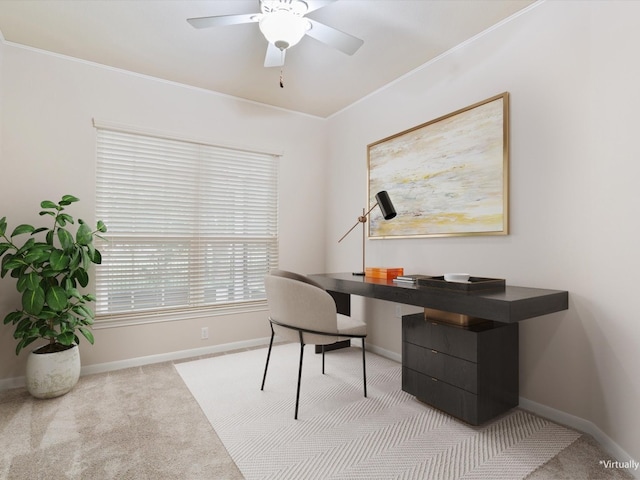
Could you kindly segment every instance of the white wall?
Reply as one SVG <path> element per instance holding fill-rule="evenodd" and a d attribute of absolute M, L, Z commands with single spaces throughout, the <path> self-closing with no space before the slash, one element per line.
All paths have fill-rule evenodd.
<path fill-rule="evenodd" d="M 95 190 L 95 131 L 91 124 L 94 118 L 221 144 L 283 152 L 280 171 L 281 267 L 304 272 L 324 271 L 324 206 L 318 199 L 324 195 L 326 144 L 325 120 L 267 107 L 225 96 L 85 63 L 8 44 L 0 44 L 3 61 L 0 79 L 1 135 L 4 140 L 0 152 L 0 216 L 7 216 L 11 229 L 20 223 L 38 222 L 39 202 L 45 199 L 57 200 L 64 194 L 77 195 L 81 201 L 71 214 L 89 221 L 94 218 Z M 197 348 L 247 341 L 270 336 L 268 323 L 263 312 L 122 328 L 94 329 L 96 343 L 93 347 L 81 341 L 82 367 Z M 0 332 L 0 379 L 22 377 L 26 352 L 16 358 L 11 328 L 1 327 Z M 20 304 L 12 278 L 0 280 L 0 312 L 8 312 Z M 209 326 L 209 340 L 200 340 L 201 326 Z"/>
<path fill-rule="evenodd" d="M 358 234 L 338 245 L 335 240 L 352 224 L 366 201 L 366 145 L 505 91 L 510 92 L 511 160 L 510 188 L 511 235 L 499 237 L 482 237 L 372 240 L 367 242 L 367 265 L 405 268 L 406 273 L 440 274 L 452 271 L 466 271 L 478 276 L 505 278 L 508 284 L 569 290 L 570 310 L 520 322 L 520 388 L 523 398 L 592 422 L 635 460 L 640 459 L 640 417 L 637 406 L 640 395 L 640 331 L 634 281 L 640 266 L 638 206 L 640 202 L 640 148 L 637 140 L 640 74 L 637 47 L 640 43 L 640 2 L 547 1 L 333 116 L 329 121 L 329 203 L 327 233 L 328 271 L 356 270 L 361 260 Z M 368 299 L 362 307 L 368 317 L 371 345 L 399 354 L 401 347 L 400 324 L 392 304 Z M 416 310 L 403 306 L 403 313 Z"/>

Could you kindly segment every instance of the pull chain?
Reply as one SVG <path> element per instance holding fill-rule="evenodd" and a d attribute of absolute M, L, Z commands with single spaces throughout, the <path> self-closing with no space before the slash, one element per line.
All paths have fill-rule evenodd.
<path fill-rule="evenodd" d="M 283 72 L 284 68 L 285 52 L 285 48 L 280 47 L 281 63 L 280 62 L 281 67 L 280 74 L 279 82 L 280 88 L 284 88 L 284 74 Z"/>

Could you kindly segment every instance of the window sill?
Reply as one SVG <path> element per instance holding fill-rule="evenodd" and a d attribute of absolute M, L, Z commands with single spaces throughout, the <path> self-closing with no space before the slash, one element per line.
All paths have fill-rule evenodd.
<path fill-rule="evenodd" d="M 128 326 L 168 322 L 207 318 L 214 316 L 221 316 L 255 312 L 267 310 L 267 304 L 265 300 L 247 303 L 221 305 L 213 307 L 163 310 L 157 310 L 135 313 L 128 313 L 109 315 L 97 315 L 92 328 L 95 330 Z"/>

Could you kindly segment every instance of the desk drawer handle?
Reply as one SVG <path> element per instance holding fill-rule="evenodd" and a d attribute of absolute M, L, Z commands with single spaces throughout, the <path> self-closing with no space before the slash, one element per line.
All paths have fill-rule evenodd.
<path fill-rule="evenodd" d="M 438 351 L 431 349 L 431 351 L 433 354 L 437 354 L 438 352 Z"/>
<path fill-rule="evenodd" d="M 435 382 L 438 382 L 438 379 L 431 377 L 431 380 Z"/>

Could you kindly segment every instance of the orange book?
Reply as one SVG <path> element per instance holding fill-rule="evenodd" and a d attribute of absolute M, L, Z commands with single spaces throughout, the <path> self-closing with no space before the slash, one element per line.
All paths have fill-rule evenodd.
<path fill-rule="evenodd" d="M 391 280 L 399 276 L 404 274 L 404 268 L 391 268 L 369 267 L 365 268 L 365 276 L 368 277 L 384 279 Z"/>

